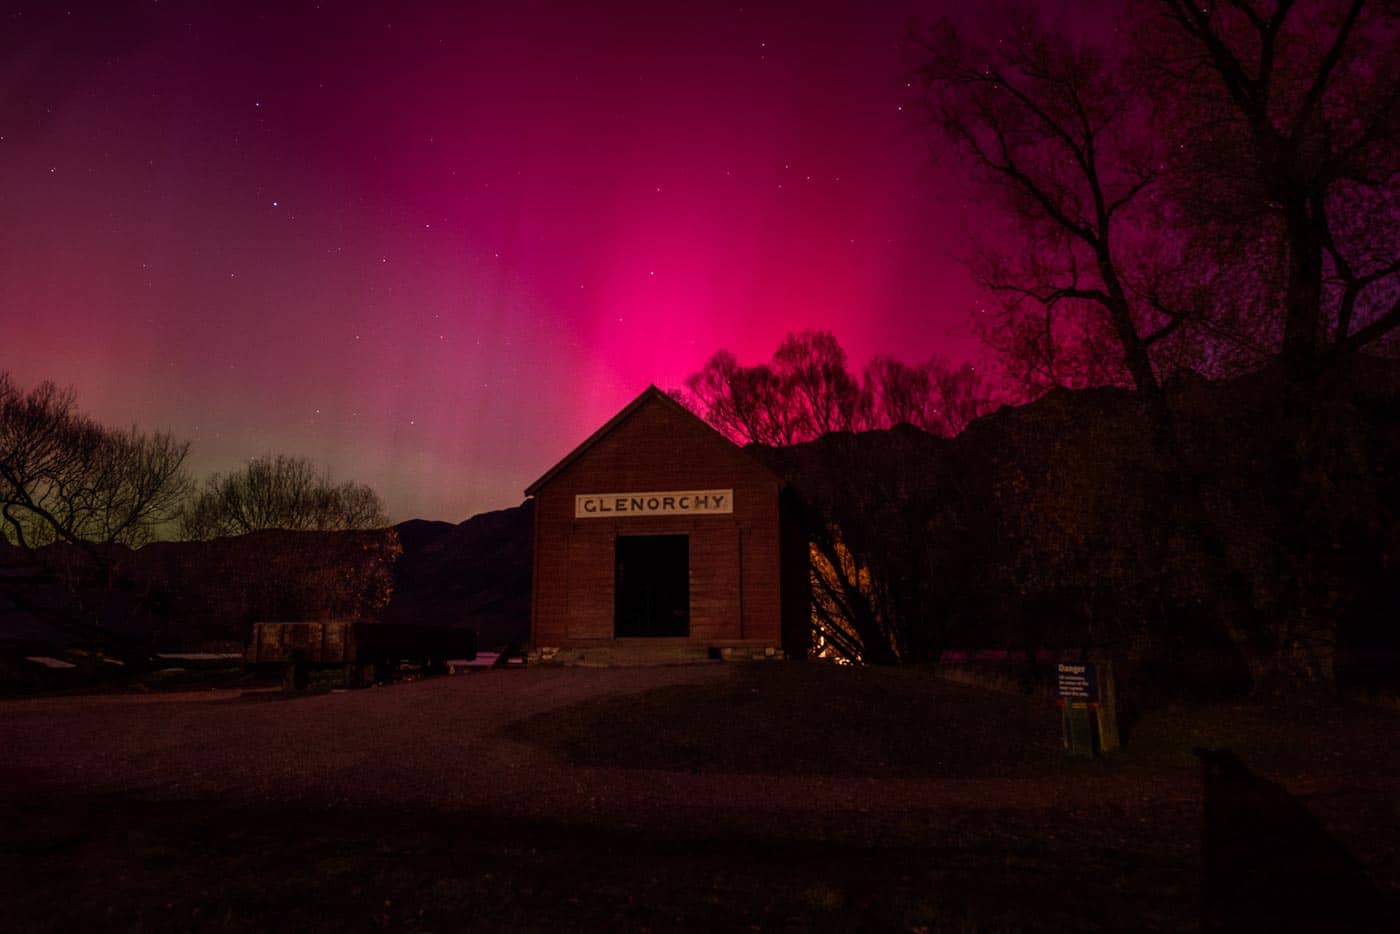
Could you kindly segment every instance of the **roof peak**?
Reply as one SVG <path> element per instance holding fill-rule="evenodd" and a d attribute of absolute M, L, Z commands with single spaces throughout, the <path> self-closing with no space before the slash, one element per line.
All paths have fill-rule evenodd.
<path fill-rule="evenodd" d="M 525 490 L 525 496 L 533 496 L 577 460 L 588 450 L 629 419 L 647 402 L 656 400 L 693 419 L 722 441 L 752 460 L 750 455 L 670 394 L 652 383 L 603 425 L 572 450 Z M 755 464 L 768 468 L 754 459 Z"/>

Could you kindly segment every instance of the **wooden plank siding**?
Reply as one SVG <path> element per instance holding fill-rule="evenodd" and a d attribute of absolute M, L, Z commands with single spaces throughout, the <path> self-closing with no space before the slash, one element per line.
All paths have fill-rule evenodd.
<path fill-rule="evenodd" d="M 689 643 L 708 645 L 739 643 L 780 647 L 784 642 L 779 478 L 669 397 L 652 387 L 526 491 L 535 498 L 532 643 L 536 648 L 593 645 L 614 639 L 615 542 L 618 535 L 688 535 L 690 590 Z M 733 513 L 718 514 L 656 515 L 575 518 L 575 497 L 583 494 L 732 489 Z"/>

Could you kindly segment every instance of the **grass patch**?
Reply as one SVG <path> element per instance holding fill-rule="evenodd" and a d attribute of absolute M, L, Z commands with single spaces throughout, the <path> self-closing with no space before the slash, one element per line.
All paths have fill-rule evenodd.
<path fill-rule="evenodd" d="M 1070 759 L 1062 751 L 1058 708 L 1047 698 L 1010 695 L 945 681 L 919 669 L 859 668 L 807 663 L 734 665 L 723 680 L 703 684 L 670 686 L 636 694 L 613 695 L 535 716 L 516 724 L 519 735 L 577 765 L 743 774 L 958 778 L 1032 778 L 1059 775 L 1117 775 L 1128 781 L 1169 776 L 1194 780 L 1201 774 L 1194 748 L 1230 748 L 1255 769 L 1277 780 L 1333 781 L 1342 787 L 1359 777 L 1400 773 L 1400 718 L 1388 710 L 1339 698 L 1309 703 L 1245 702 L 1180 706 L 1153 711 L 1131 726 L 1121 750 L 1097 760 Z"/>
<path fill-rule="evenodd" d="M 859 668 L 817 664 L 735 664 L 729 677 L 713 684 L 669 686 L 639 694 L 611 696 L 533 717 L 516 726 L 521 735 L 576 764 L 743 774 L 982 777 L 1040 775 L 1062 758 L 1056 708 L 1043 699 L 998 694 L 943 681 L 919 670 Z"/>

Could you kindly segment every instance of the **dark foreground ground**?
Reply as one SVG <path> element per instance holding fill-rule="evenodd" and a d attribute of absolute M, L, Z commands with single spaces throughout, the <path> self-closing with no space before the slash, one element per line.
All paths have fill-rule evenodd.
<path fill-rule="evenodd" d="M 1119 756 L 1087 764 L 1060 756 L 1053 710 L 1042 701 L 983 692 L 918 674 L 767 664 L 684 668 L 499 672 L 277 702 L 232 691 L 137 697 L 76 697 L 0 702 L 0 928 L 17 930 L 130 929 L 609 929 L 1190 930 L 1206 923 L 1221 930 L 1394 930 L 1400 860 L 1400 718 L 1385 710 L 1349 705 L 1239 706 L 1169 711 L 1142 721 Z M 1231 748 L 1207 776 L 1192 747 Z"/>

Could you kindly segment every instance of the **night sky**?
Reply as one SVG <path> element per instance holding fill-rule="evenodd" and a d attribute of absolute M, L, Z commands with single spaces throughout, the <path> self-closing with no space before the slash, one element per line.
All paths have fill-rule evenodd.
<path fill-rule="evenodd" d="M 751 363 L 768 357 L 785 332 L 809 327 L 833 330 L 859 368 L 874 353 L 973 359 L 975 290 L 960 258 L 968 231 L 986 222 L 959 174 L 930 160 L 931 135 L 907 104 L 900 39 L 911 16 L 938 17 L 937 3 L 363 3 L 110 3 L 83 6 L 48 2 L 8 7 L 0 27 L 0 365 L 25 386 L 46 378 L 76 387 L 83 408 L 109 424 L 165 429 L 192 440 L 195 472 L 232 468 L 260 453 L 300 454 L 381 491 L 392 517 L 454 520 L 521 501 L 523 488 L 649 383 L 675 388 L 721 346 Z"/>

